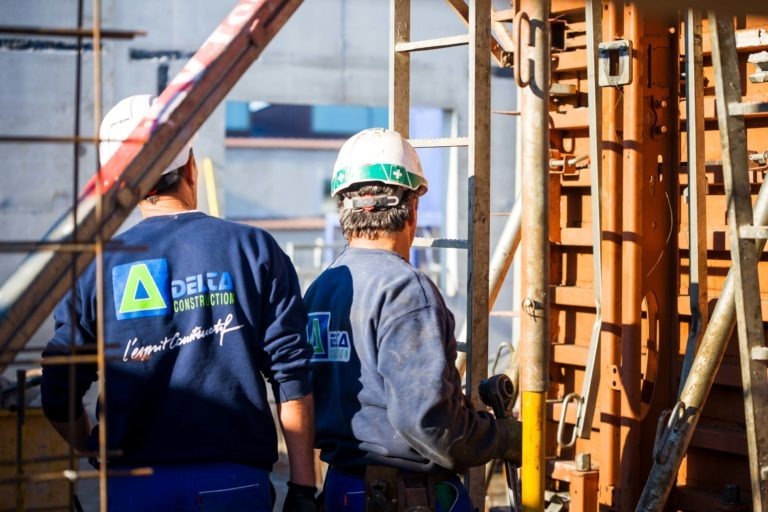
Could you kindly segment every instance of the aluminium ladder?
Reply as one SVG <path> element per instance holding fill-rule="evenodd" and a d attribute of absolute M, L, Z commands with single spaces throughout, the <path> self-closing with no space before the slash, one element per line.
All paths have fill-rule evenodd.
<path fill-rule="evenodd" d="M 768 103 L 742 103 L 741 85 L 733 22 L 731 16 L 720 16 L 710 11 L 709 24 L 712 40 L 712 59 L 714 67 L 717 115 L 720 131 L 725 189 L 728 207 L 727 212 L 728 231 L 731 244 L 732 270 L 735 274 L 735 302 L 745 413 L 746 429 L 752 487 L 753 511 L 768 511 L 768 430 L 761 426 L 761 421 L 768 417 L 768 376 L 766 370 L 768 359 L 768 347 L 765 347 L 757 266 L 760 256 L 754 240 L 768 238 L 767 228 L 753 225 L 753 212 L 750 192 L 744 114 L 768 111 Z"/>
<path fill-rule="evenodd" d="M 487 378 L 489 293 L 488 286 L 490 223 L 490 55 L 490 0 L 475 0 L 469 3 L 468 19 L 468 34 L 421 41 L 410 41 L 410 0 L 391 0 L 391 17 L 389 105 L 389 127 L 409 138 L 410 78 L 410 53 L 464 45 L 468 47 L 468 136 L 439 139 L 411 139 L 414 148 L 437 147 L 466 147 L 468 151 L 468 173 L 469 215 L 467 240 L 416 241 L 414 245 L 457 248 L 466 248 L 468 252 L 467 273 L 467 308 L 466 317 L 470 328 L 467 335 L 466 350 L 470 363 L 467 372 L 467 394 L 478 408 L 484 407 L 476 391 L 481 380 Z M 467 486 L 470 497 L 475 506 L 483 506 L 485 494 L 485 475 L 482 466 L 469 471 Z"/>

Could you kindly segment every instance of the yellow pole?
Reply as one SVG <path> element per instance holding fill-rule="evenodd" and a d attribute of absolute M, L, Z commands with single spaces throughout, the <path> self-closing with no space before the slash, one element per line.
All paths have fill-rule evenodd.
<path fill-rule="evenodd" d="M 520 352 L 520 387 L 522 394 L 523 447 L 522 452 L 522 509 L 526 512 L 543 512 L 545 481 L 545 437 L 546 397 L 549 387 L 548 377 L 550 334 L 550 304 L 549 175 L 549 106 L 550 72 L 549 1 L 520 0 L 520 10 L 515 18 L 515 30 L 520 42 L 515 49 L 515 80 L 521 89 L 521 165 L 523 169 L 521 187 L 521 238 L 522 298 Z"/>
<path fill-rule="evenodd" d="M 530 391 L 522 391 L 522 438 L 521 499 L 524 512 L 532 511 L 539 512 L 544 510 L 544 481 L 542 477 L 544 473 L 545 453 L 544 449 L 545 429 L 546 393 Z"/>
<path fill-rule="evenodd" d="M 205 181 L 209 214 L 215 217 L 220 217 L 217 196 L 217 192 L 215 180 L 213 163 L 211 158 L 205 158 L 202 162 L 203 173 Z"/>

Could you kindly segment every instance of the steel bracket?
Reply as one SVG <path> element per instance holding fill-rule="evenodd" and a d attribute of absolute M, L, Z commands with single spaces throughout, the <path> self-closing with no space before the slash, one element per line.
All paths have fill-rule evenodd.
<path fill-rule="evenodd" d="M 598 44 L 598 82 L 601 87 L 627 85 L 632 82 L 632 67 L 631 63 L 632 53 L 632 42 L 628 40 L 618 40 Z"/>

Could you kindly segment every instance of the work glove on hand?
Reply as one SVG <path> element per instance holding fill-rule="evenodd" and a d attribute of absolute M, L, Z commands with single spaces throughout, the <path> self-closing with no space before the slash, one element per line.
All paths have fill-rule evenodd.
<path fill-rule="evenodd" d="M 316 512 L 318 509 L 315 500 L 316 487 L 301 485 L 288 481 L 288 491 L 284 503 L 282 512 Z"/>
<path fill-rule="evenodd" d="M 517 465 L 521 465 L 522 455 L 522 423 L 512 418 L 497 418 L 496 421 L 498 425 L 500 437 L 500 447 L 502 451 L 501 457 Z"/>

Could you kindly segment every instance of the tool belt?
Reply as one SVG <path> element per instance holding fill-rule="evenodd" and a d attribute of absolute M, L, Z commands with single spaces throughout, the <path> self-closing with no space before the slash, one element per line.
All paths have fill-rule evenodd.
<path fill-rule="evenodd" d="M 436 485 L 446 479 L 446 475 L 409 472 L 403 471 L 393 467 L 378 465 L 367 465 L 365 473 L 366 505 L 366 512 L 434 512 L 437 506 Z"/>

